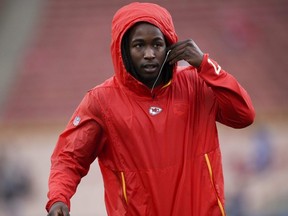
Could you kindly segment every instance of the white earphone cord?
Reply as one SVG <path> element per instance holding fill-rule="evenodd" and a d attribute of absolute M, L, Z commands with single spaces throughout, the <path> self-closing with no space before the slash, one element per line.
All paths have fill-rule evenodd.
<path fill-rule="evenodd" d="M 151 89 L 151 94 L 152 94 L 156 84 L 162 72 L 162 70 L 164 66 L 165 62 L 166 63 L 168 56 L 171 51 L 172 50 L 168 50 L 166 54 L 165 58 L 162 64 L 159 72 L 154 83 L 153 84 L 152 88 Z"/>

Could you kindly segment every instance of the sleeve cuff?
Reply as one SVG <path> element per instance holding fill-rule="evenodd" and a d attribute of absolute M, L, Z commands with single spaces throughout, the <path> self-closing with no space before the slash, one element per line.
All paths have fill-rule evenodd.
<path fill-rule="evenodd" d="M 207 54 L 206 52 L 203 57 L 202 61 L 200 65 L 197 69 L 197 72 L 200 73 L 203 68 L 203 66 L 207 63 L 209 56 L 208 52 Z"/>

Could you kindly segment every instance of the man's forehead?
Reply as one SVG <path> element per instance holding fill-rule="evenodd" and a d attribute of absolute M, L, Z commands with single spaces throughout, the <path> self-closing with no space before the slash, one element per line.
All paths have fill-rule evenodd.
<path fill-rule="evenodd" d="M 164 39 L 164 36 L 160 29 L 154 25 L 153 25 L 149 23 L 141 23 L 134 25 L 131 29 L 129 33 L 129 37 L 140 37 L 145 35 L 149 35 L 155 37 L 155 39 Z"/>

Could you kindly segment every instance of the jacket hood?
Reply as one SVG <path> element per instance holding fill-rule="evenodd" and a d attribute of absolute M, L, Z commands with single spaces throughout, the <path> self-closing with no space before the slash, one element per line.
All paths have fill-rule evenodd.
<path fill-rule="evenodd" d="M 118 10 L 115 14 L 112 21 L 112 33 L 111 50 L 111 54 L 115 72 L 116 78 L 124 85 L 130 88 L 138 83 L 134 77 L 128 73 L 125 67 L 122 56 L 121 51 L 121 42 L 123 37 L 125 33 L 129 29 L 135 24 L 139 22 L 147 22 L 154 25 L 159 28 L 162 32 L 167 41 L 171 44 L 175 43 L 178 39 L 175 30 L 171 15 L 166 9 L 156 4 L 150 3 L 144 3 L 134 2 L 123 7 Z"/>

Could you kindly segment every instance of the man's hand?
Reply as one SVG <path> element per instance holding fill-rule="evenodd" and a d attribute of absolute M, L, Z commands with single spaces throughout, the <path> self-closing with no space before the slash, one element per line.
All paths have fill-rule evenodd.
<path fill-rule="evenodd" d="M 66 204 L 62 202 L 58 202 L 54 203 L 50 209 L 50 210 L 47 216 L 70 216 L 69 211 L 69 210 Z"/>
<path fill-rule="evenodd" d="M 197 68 L 200 66 L 204 55 L 202 51 L 200 49 L 192 39 L 188 39 L 188 40 L 178 42 L 169 47 L 169 48 L 171 51 L 167 60 L 170 64 L 173 64 L 181 60 L 185 60 L 187 62 L 191 65 Z"/>

